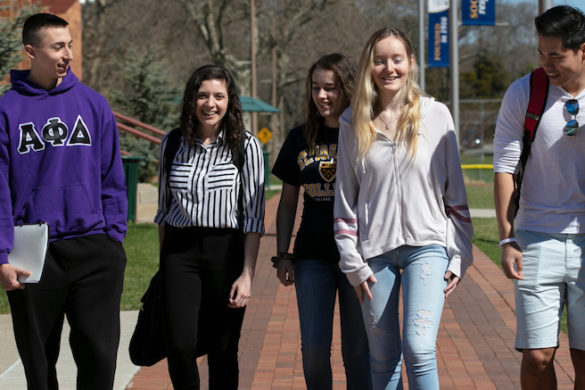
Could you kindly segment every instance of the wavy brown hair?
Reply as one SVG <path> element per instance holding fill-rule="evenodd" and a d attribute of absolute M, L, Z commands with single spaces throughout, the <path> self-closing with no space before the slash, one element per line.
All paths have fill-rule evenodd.
<path fill-rule="evenodd" d="M 225 130 L 225 139 L 230 148 L 236 148 L 238 141 L 243 135 L 245 130 L 242 118 L 241 103 L 239 99 L 236 86 L 233 78 L 230 72 L 224 67 L 217 65 L 205 65 L 196 69 L 187 82 L 182 102 L 182 106 L 180 120 L 180 126 L 183 137 L 190 143 L 193 143 L 200 123 L 195 113 L 197 94 L 203 81 L 210 80 L 222 80 L 225 82 L 228 96 L 228 103 L 227 110 L 220 127 Z"/>
<path fill-rule="evenodd" d="M 324 56 L 314 63 L 309 70 L 306 80 L 305 107 L 305 117 L 304 136 L 308 147 L 314 146 L 320 136 L 319 131 L 324 120 L 319 111 L 312 97 L 312 77 L 314 72 L 318 69 L 333 71 L 334 75 L 336 87 L 340 93 L 343 102 L 340 114 L 349 106 L 351 99 L 351 93 L 356 72 L 356 66 L 354 60 L 347 56 L 337 53 L 333 53 Z"/>

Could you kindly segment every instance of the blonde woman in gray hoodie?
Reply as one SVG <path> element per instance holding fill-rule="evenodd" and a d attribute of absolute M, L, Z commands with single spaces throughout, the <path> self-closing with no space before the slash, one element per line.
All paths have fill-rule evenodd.
<path fill-rule="evenodd" d="M 395 28 L 385 28 L 373 33 L 362 52 L 351 107 L 340 117 L 340 127 L 334 221 L 336 243 L 340 252 L 340 267 L 354 287 L 360 301 L 369 342 L 370 362 L 374 389 L 402 389 L 401 364 L 403 353 L 410 389 L 439 389 L 435 349 L 439 324 L 445 298 L 454 290 L 472 260 L 472 229 L 452 118 L 446 106 L 422 95 L 417 84 L 418 70 L 411 42 L 403 32 Z M 403 291 L 403 333 L 401 338 L 398 313 L 400 286 Z"/>

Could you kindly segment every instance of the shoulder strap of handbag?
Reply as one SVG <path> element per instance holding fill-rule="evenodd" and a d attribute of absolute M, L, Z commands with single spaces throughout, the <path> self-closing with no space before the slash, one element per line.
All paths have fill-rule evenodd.
<path fill-rule="evenodd" d="M 538 68 L 531 73 L 530 82 L 530 97 L 524 123 L 523 146 L 520 158 L 520 164 L 517 172 L 514 177 L 515 181 L 515 216 L 519 208 L 520 194 L 522 181 L 527 160 L 530 154 L 532 141 L 534 141 L 537 129 L 545 109 L 549 86 L 549 80 L 543 68 Z"/>
<path fill-rule="evenodd" d="M 238 199 L 238 222 L 241 230 L 243 227 L 243 200 L 242 195 L 243 191 L 242 182 L 243 181 L 242 172 L 245 161 L 245 144 L 246 134 L 242 134 L 242 136 L 238 142 L 236 148 L 232 150 L 232 162 L 237 168 L 240 175 L 240 189 Z M 181 132 L 179 127 L 170 132 L 167 138 L 163 164 L 167 179 L 167 189 L 171 170 L 174 158 L 179 148 L 181 139 Z M 172 197 L 168 195 L 166 206 L 167 210 L 170 208 Z"/>

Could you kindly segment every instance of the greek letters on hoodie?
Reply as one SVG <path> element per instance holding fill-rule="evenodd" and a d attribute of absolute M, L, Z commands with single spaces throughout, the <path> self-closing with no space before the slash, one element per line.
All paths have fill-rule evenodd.
<path fill-rule="evenodd" d="M 12 88 L 0 99 L 0 264 L 7 262 L 7 254 L 12 250 L 13 225 L 36 223 L 43 221 L 50 225 L 50 241 L 93 234 L 106 233 L 118 241 L 122 241 L 126 231 L 126 216 L 127 204 L 125 180 L 120 156 L 116 123 L 105 98 L 81 83 L 70 70 L 59 86 L 48 91 L 27 80 L 28 71 L 11 71 Z"/>

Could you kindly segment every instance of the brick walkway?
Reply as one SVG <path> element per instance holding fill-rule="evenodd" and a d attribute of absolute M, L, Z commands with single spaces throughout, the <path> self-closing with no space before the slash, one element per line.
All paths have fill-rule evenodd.
<path fill-rule="evenodd" d="M 495 389 L 502 390 L 519 388 L 520 354 L 513 349 L 515 333 L 515 308 L 512 284 L 489 258 L 474 247 L 474 263 L 454 294 L 450 296 L 445 305 L 438 338 L 437 355 L 441 389 Z M 305 389 L 300 348 L 300 335 L 294 288 L 279 285 L 269 259 L 276 251 L 275 222 L 278 199 L 277 195 L 266 203 L 266 234 L 261 243 L 254 283 L 253 298 L 247 309 L 240 344 L 240 389 L 266 390 L 271 389 Z M 140 369 L 127 389 L 138 390 L 152 390 L 173 389 L 168 376 L 166 360 L 152 367 Z M 559 389 L 571 389 L 574 376 L 569 354 L 567 337 L 561 333 L 561 348 L 557 351 L 556 366 Z M 332 357 L 334 389 L 346 389 L 340 352 L 339 320 L 336 312 Z M 207 388 L 206 360 L 202 358 L 199 365 L 203 388 Z"/>

